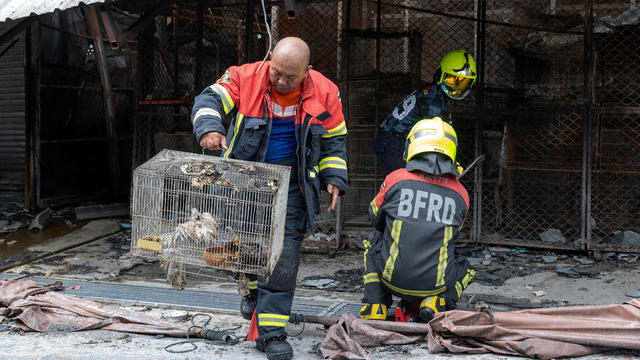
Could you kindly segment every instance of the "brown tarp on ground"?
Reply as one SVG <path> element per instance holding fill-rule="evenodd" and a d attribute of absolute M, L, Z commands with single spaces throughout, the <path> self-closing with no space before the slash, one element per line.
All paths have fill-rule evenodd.
<path fill-rule="evenodd" d="M 370 359 L 370 353 L 362 347 L 373 346 L 407 344 L 420 340 L 428 333 L 428 349 L 433 353 L 448 351 L 455 353 L 493 353 L 545 359 L 586 355 L 613 349 L 640 350 L 640 301 L 635 299 L 624 304 L 561 307 L 505 312 L 475 312 L 454 310 L 438 314 L 430 323 L 422 328 L 412 327 L 409 332 L 399 323 L 395 331 L 381 330 L 376 328 L 376 322 L 358 320 L 351 314 L 344 314 L 339 322 L 331 327 L 321 347 L 322 354 L 327 359 Z"/>
<path fill-rule="evenodd" d="M 189 324 L 180 324 L 110 305 L 103 304 L 69 295 L 54 292 L 62 288 L 62 283 L 58 281 L 45 287 L 31 280 L 14 280 L 0 279 L 0 317 L 15 318 L 16 325 L 24 331 L 75 331 L 99 329 L 146 334 L 159 334 L 176 337 L 185 337 Z M 200 336 L 194 330 L 193 335 Z"/>
<path fill-rule="evenodd" d="M 412 343 L 424 339 L 428 331 L 428 325 L 415 323 L 392 323 L 384 321 L 367 321 L 356 318 L 353 314 L 345 313 L 339 320 L 337 324 L 331 326 L 322 344 L 320 349 L 325 359 L 353 360 L 370 359 L 370 352 L 363 347 L 370 347 L 388 345 L 399 345 Z M 384 325 L 393 325 L 394 331 L 389 330 L 390 327 Z"/>
<path fill-rule="evenodd" d="M 433 354 L 447 350 L 456 353 L 493 353 L 533 357 L 543 359 L 572 356 L 580 356 L 599 352 L 610 349 L 623 349 L 640 350 L 640 301 L 636 299 L 621 304 L 560 307 L 504 312 L 483 312 L 451 311 L 439 314 L 429 324 L 428 348 Z"/>

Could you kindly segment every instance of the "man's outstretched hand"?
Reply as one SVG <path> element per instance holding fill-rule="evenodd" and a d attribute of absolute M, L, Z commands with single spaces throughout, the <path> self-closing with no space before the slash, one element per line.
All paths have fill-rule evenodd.
<path fill-rule="evenodd" d="M 223 150 L 227 150 L 226 138 L 222 133 L 218 132 L 206 132 L 200 139 L 200 146 L 207 149 L 212 150 L 217 150 L 221 149 Z"/>

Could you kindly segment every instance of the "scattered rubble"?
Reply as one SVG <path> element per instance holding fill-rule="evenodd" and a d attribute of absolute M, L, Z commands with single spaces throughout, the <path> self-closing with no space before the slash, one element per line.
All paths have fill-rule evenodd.
<path fill-rule="evenodd" d="M 168 310 L 164 312 L 163 312 L 161 317 L 167 320 L 174 322 L 179 322 L 187 320 L 189 316 L 188 312 L 183 310 Z"/>
<path fill-rule="evenodd" d="M 321 289 L 323 289 L 331 287 L 338 285 L 339 282 L 336 281 L 332 279 L 328 279 L 324 278 L 326 279 L 311 279 L 303 281 L 302 284 L 303 285 L 314 287 Z"/>
<path fill-rule="evenodd" d="M 632 291 L 625 294 L 627 296 L 635 298 L 640 298 L 640 290 L 635 290 L 637 291 Z"/>
<path fill-rule="evenodd" d="M 590 259 L 584 257 L 578 256 L 573 256 L 573 260 L 574 260 L 582 265 L 589 265 L 594 263 L 594 261 Z"/>
<path fill-rule="evenodd" d="M 36 216 L 29 226 L 28 230 L 39 229 L 37 230 L 42 230 L 51 222 L 53 213 L 51 209 L 52 208 L 46 208 L 46 209 L 37 214 Z"/>
<path fill-rule="evenodd" d="M 544 242 L 549 243 L 566 244 L 567 240 L 562 234 L 560 230 L 552 228 L 550 228 L 539 235 L 540 239 Z"/>
<path fill-rule="evenodd" d="M 623 246 L 636 247 L 640 247 L 640 234 L 637 233 L 633 231 L 625 231 L 623 234 L 622 240 L 622 244 Z"/>

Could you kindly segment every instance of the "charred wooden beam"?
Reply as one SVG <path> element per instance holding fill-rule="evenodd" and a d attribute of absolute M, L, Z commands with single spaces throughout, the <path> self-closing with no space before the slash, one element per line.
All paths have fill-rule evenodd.
<path fill-rule="evenodd" d="M 118 147 L 114 99 L 109 73 L 107 68 L 105 48 L 95 5 L 86 7 L 87 20 L 91 34 L 93 38 L 93 46 L 96 65 L 103 90 L 103 99 L 105 114 L 105 118 L 108 141 L 108 153 L 110 177 L 112 191 L 114 196 L 116 196 L 120 177 L 120 173 L 118 161 Z"/>

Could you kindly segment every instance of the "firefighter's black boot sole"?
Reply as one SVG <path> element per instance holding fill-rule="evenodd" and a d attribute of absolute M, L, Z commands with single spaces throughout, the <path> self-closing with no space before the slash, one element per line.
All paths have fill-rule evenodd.
<path fill-rule="evenodd" d="M 289 360 L 293 358 L 293 351 L 291 346 L 286 340 L 272 339 L 265 341 L 256 341 L 256 347 L 258 351 L 265 352 L 268 360 Z"/>

